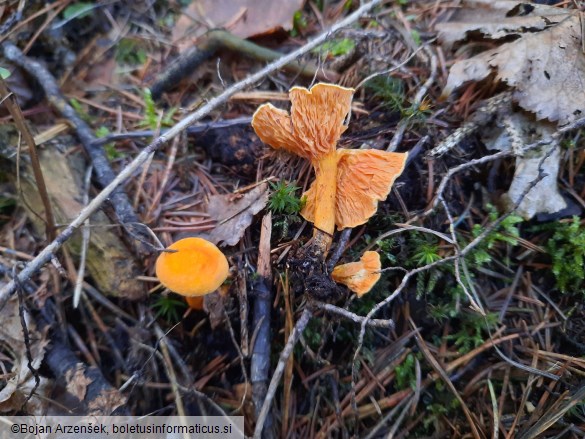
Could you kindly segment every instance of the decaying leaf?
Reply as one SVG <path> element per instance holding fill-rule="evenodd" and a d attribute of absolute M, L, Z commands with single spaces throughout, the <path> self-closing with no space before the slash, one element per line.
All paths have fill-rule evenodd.
<path fill-rule="evenodd" d="M 227 296 L 227 289 L 222 286 L 222 287 L 213 293 L 204 296 L 203 310 L 207 313 L 211 328 L 214 330 L 224 322 L 226 316 L 225 311 Z"/>
<path fill-rule="evenodd" d="M 567 10 L 553 7 L 512 0 L 469 0 L 464 2 L 462 6 L 455 11 L 448 21 L 437 24 L 436 28 L 439 38 L 443 44 L 449 46 L 458 41 L 463 40 L 472 32 L 480 33 L 484 37 L 492 39 L 498 39 L 515 34 L 519 34 L 528 30 L 533 31 L 543 30 L 548 26 L 558 22 L 567 17 Z"/>
<path fill-rule="evenodd" d="M 35 386 L 34 376 L 28 366 L 27 354 L 19 312 L 18 298 L 13 296 L 0 311 L 0 355 L 4 360 L 4 366 L 10 366 L 8 379 L 0 379 L 0 412 L 19 411 Z M 43 359 L 48 342 L 46 336 L 46 331 L 41 332 L 37 330 L 34 323 L 29 314 L 25 311 L 25 320 L 27 324 L 31 346 L 30 353 L 32 357 L 32 367 L 38 369 Z M 28 414 L 40 413 L 48 395 L 49 388 L 47 379 L 42 377 L 39 387 L 27 405 Z"/>
<path fill-rule="evenodd" d="M 127 400 L 117 389 L 103 389 L 99 395 L 91 401 L 88 407 L 89 411 L 88 415 L 94 415 L 98 416 L 103 415 L 109 415 L 115 411 L 118 408 L 126 404 Z"/>
<path fill-rule="evenodd" d="M 546 176 L 531 189 L 525 196 L 515 212 L 527 220 L 540 213 L 554 213 L 565 209 L 567 205 L 558 188 L 557 183 L 561 156 L 558 141 L 553 136 L 555 131 L 552 123 L 538 122 L 523 114 L 517 113 L 506 117 L 506 129 L 497 129 L 494 137 L 494 130 L 490 128 L 490 137 L 484 136 L 484 142 L 489 149 L 506 150 L 515 149 L 540 140 L 551 142 L 539 149 L 531 151 L 522 156 L 516 157 L 516 166 L 513 180 L 508 191 L 503 197 L 504 204 L 509 210 L 513 207 L 524 193 L 533 183 L 539 174 L 539 167 L 544 155 L 551 153 L 542 164 L 542 169 Z M 514 147 L 514 143 L 521 144 Z"/>
<path fill-rule="evenodd" d="M 85 370 L 84 366 L 80 362 L 74 369 L 70 369 L 66 374 L 65 378 L 67 383 L 66 387 L 68 392 L 76 397 L 79 401 L 83 401 L 85 397 L 88 385 L 92 383 L 92 380 L 88 377 L 86 377 L 84 372 Z"/>
<path fill-rule="evenodd" d="M 512 88 L 514 100 L 524 109 L 536 114 L 537 119 L 547 119 L 563 125 L 571 122 L 585 114 L 585 83 L 582 79 L 585 74 L 585 55 L 582 50 L 580 21 L 578 15 L 569 15 L 566 11 L 548 7 L 541 18 L 549 23 L 559 22 L 553 25 L 548 24 L 544 30 L 537 32 L 524 32 L 518 39 L 482 53 L 469 59 L 456 62 L 451 69 L 443 95 L 448 95 L 465 82 L 482 80 L 493 72 L 498 80 L 503 81 Z M 468 30 L 483 29 L 480 24 L 459 24 L 460 28 L 459 33 L 448 34 L 451 39 L 464 36 Z M 504 36 L 505 25 L 484 29 L 486 35 Z M 520 2 L 504 2 L 511 6 L 516 5 L 507 14 L 524 4 Z M 476 9 L 472 11 L 481 19 L 482 9 Z M 513 26 L 516 35 L 522 27 Z M 502 21 L 508 24 L 508 18 Z M 512 17 L 514 22 L 519 17 Z"/>
<path fill-rule="evenodd" d="M 188 39 L 199 36 L 209 29 L 216 28 L 224 28 L 233 34 L 242 38 L 247 38 L 271 33 L 281 29 L 292 30 L 295 11 L 302 9 L 305 0 L 282 0 L 278 1 L 264 0 L 194 0 L 186 9 L 175 25 L 172 37 L 173 41 L 178 44 L 180 49 L 186 47 L 189 43 L 185 44 Z"/>
<path fill-rule="evenodd" d="M 237 194 L 219 195 L 210 197 L 208 208 L 209 215 L 217 221 L 217 226 L 205 238 L 218 245 L 223 245 L 232 246 L 237 244 L 242 237 L 245 231 L 251 224 L 254 216 L 266 206 L 268 199 L 268 185 L 264 183 L 251 190 L 245 194 Z"/>

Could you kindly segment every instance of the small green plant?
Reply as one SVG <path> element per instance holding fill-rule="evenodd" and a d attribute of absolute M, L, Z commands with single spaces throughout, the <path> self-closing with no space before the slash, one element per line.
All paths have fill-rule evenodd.
<path fill-rule="evenodd" d="M 124 157 L 125 155 L 117 150 L 114 144 L 110 142 L 104 145 L 104 149 L 107 159 L 111 161 Z M 108 136 L 110 132 L 108 128 L 104 126 L 100 126 L 95 132 L 96 137 L 101 138 Z"/>
<path fill-rule="evenodd" d="M 555 232 L 546 244 L 546 248 L 552 259 L 553 266 L 552 270 L 556 278 L 557 287 L 563 292 L 574 291 L 583 291 L 582 284 L 585 277 L 585 269 L 584 265 L 585 257 L 585 227 L 581 225 L 579 217 L 575 216 L 570 222 L 563 222 L 555 223 L 554 228 Z"/>
<path fill-rule="evenodd" d="M 401 364 L 397 365 L 394 370 L 395 372 L 395 380 L 397 389 L 406 389 L 408 386 L 414 390 L 416 385 L 415 364 L 416 359 L 414 353 L 409 353 Z"/>
<path fill-rule="evenodd" d="M 121 64 L 136 65 L 141 65 L 145 63 L 147 59 L 147 54 L 145 50 L 141 48 L 136 40 L 129 38 L 122 38 L 118 44 L 116 52 L 116 61 Z"/>
<path fill-rule="evenodd" d="M 158 125 L 158 115 L 156 110 L 156 106 L 151 93 L 150 89 L 145 88 L 143 92 L 143 97 L 145 105 L 144 119 L 141 123 L 141 125 L 146 126 L 153 130 L 156 130 Z"/>
<path fill-rule="evenodd" d="M 300 188 L 291 183 L 288 183 L 281 179 L 278 183 L 269 183 L 272 191 L 268 204 L 269 210 L 275 214 L 282 214 L 289 215 L 298 214 L 302 208 L 304 202 L 296 196 L 296 193 Z"/>
<path fill-rule="evenodd" d="M 303 33 L 307 26 L 307 22 L 306 18 L 301 10 L 297 10 L 293 16 L 293 28 L 290 32 L 292 37 L 295 37 L 302 34 Z"/>
<path fill-rule="evenodd" d="M 463 354 L 468 352 L 484 343 L 485 339 L 489 332 L 498 323 L 498 315 L 494 313 L 488 313 L 485 317 L 473 312 L 461 311 L 458 316 L 460 321 L 460 328 L 457 332 L 446 337 L 447 340 L 453 341 L 459 352 Z"/>
<path fill-rule="evenodd" d="M 70 104 L 74 109 L 79 116 L 85 121 L 89 123 L 92 121 L 92 117 L 86 112 L 84 108 L 78 100 L 72 97 L 69 101 Z"/>
<path fill-rule="evenodd" d="M 161 317 L 170 322 L 175 322 L 179 321 L 179 317 L 187 306 L 185 302 L 169 294 L 162 294 L 157 297 L 155 302 L 150 306 L 155 313 L 155 318 Z"/>
<path fill-rule="evenodd" d="M 328 41 L 314 49 L 313 48 L 313 53 L 319 53 L 323 54 L 327 57 L 335 57 L 339 56 L 344 55 L 351 52 L 355 47 L 355 42 L 347 37 L 342 39 L 333 39 Z"/>
<path fill-rule="evenodd" d="M 405 97 L 404 96 L 404 88 L 403 83 L 401 80 L 388 76 L 377 76 L 366 82 L 365 86 L 371 93 L 373 98 L 383 102 L 383 106 L 391 110 L 402 112 L 402 109 Z"/>
<path fill-rule="evenodd" d="M 280 239 L 284 239 L 288 234 L 290 224 L 298 223 L 302 220 L 298 215 L 304 204 L 304 200 L 297 197 L 296 193 L 300 188 L 291 183 L 282 180 L 277 183 L 270 183 L 271 193 L 268 205 L 269 210 L 274 214 L 279 216 L 274 224 L 275 228 L 280 228 Z"/>
<path fill-rule="evenodd" d="M 476 247 L 471 253 L 473 261 L 476 266 L 482 266 L 487 263 L 491 262 L 492 258 L 490 251 L 499 243 L 505 243 L 513 246 L 517 245 L 520 234 L 517 224 L 524 221 L 522 217 L 515 215 L 510 215 L 503 220 L 498 228 L 487 235 Z M 493 205 L 487 204 L 488 216 L 488 220 L 492 223 L 498 219 L 498 213 L 496 209 Z M 473 238 L 478 237 L 486 227 L 480 224 L 475 224 L 472 230 L 472 234 Z"/>
<path fill-rule="evenodd" d="M 143 96 L 145 107 L 144 119 L 139 124 L 138 126 L 147 127 L 154 131 L 159 127 L 159 113 L 157 110 L 156 105 L 152 96 L 150 89 L 145 88 L 143 92 Z M 177 110 L 177 108 L 172 108 L 164 114 L 160 120 L 160 126 L 164 127 L 173 126 L 173 121 L 172 117 Z"/>
<path fill-rule="evenodd" d="M 442 259 L 438 252 L 439 247 L 434 242 L 422 241 L 418 246 L 412 258 L 416 266 L 421 266 L 428 265 Z"/>
<path fill-rule="evenodd" d="M 421 35 L 420 34 L 417 30 L 413 29 L 411 32 L 411 35 L 413 40 L 417 46 L 420 46 L 422 41 L 421 39 Z"/>

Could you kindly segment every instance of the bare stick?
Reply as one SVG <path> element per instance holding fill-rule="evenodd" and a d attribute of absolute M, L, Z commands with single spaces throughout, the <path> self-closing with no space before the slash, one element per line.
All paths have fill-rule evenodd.
<path fill-rule="evenodd" d="M 22 136 L 29 148 L 29 153 L 31 160 L 31 165 L 41 200 L 45 211 L 46 229 L 47 241 L 55 239 L 56 231 L 55 223 L 50 201 L 42 171 L 38 155 L 35 141 L 27 125 L 19 105 L 14 95 L 10 92 L 3 79 L 0 76 L 0 97 L 5 104 Z"/>
<path fill-rule="evenodd" d="M 279 361 L 273 375 L 263 404 L 256 424 L 253 439 L 261 439 L 262 435 L 262 431 L 272 402 L 279 384 L 287 362 L 297 342 L 308 323 L 312 314 L 311 310 L 306 307 L 301 316 L 297 322 L 280 356 Z"/>
<path fill-rule="evenodd" d="M 325 311 L 335 314 L 339 315 L 354 322 L 359 324 L 363 323 L 366 317 L 360 316 L 345 309 L 336 306 L 331 304 L 320 302 L 315 302 L 316 307 Z M 372 327 L 387 328 L 394 329 L 394 323 L 391 319 L 386 320 L 382 319 L 370 319 L 366 321 L 367 325 Z"/>
<path fill-rule="evenodd" d="M 82 238 L 80 260 L 73 296 L 73 307 L 77 309 L 83 288 L 83 282 L 87 259 L 87 255 L 91 234 L 89 218 L 84 222 L 84 226 L 82 230 Z M 89 194 L 91 186 L 91 176 L 93 169 L 91 165 L 87 169 L 84 181 L 84 188 L 83 201 L 84 205 L 87 205 L 89 198 Z"/>
<path fill-rule="evenodd" d="M 269 211 L 262 219 L 258 257 L 258 279 L 254 284 L 255 298 L 253 312 L 253 325 L 256 336 L 251 359 L 251 371 L 252 393 L 256 416 L 260 414 L 261 405 L 265 401 L 270 365 L 271 330 L 270 319 L 272 296 L 272 275 L 270 255 L 270 243 L 272 227 L 272 216 Z M 271 423 L 269 417 L 266 422 L 270 428 Z"/>
<path fill-rule="evenodd" d="M 359 8 L 343 20 L 332 26 L 330 30 L 321 34 L 306 45 L 270 64 L 264 68 L 232 86 L 194 112 L 188 115 L 142 150 L 115 178 L 112 182 L 105 187 L 79 214 L 61 234 L 39 253 L 22 271 L 18 276 L 21 283 L 29 278 L 51 259 L 52 255 L 62 246 L 93 212 L 97 210 L 101 205 L 113 192 L 139 169 L 149 156 L 153 152 L 183 131 L 192 124 L 199 120 L 224 103 L 234 94 L 248 87 L 302 55 L 308 52 L 325 41 L 336 31 L 354 22 L 383 0 L 373 0 Z M 15 290 L 16 285 L 13 279 L 5 287 L 0 290 L 0 309 L 4 304 Z"/>

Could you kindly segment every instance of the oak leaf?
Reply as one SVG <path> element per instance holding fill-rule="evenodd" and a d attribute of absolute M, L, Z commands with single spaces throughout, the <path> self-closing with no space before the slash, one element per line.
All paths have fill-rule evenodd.
<path fill-rule="evenodd" d="M 521 33 L 518 39 L 482 53 L 469 59 L 456 62 L 451 68 L 443 96 L 447 96 L 465 82 L 482 80 L 495 72 L 495 78 L 504 82 L 513 89 L 513 99 L 525 110 L 533 112 L 539 120 L 546 119 L 564 125 L 571 122 L 585 114 L 585 83 L 582 79 L 585 75 L 585 56 L 582 50 L 581 26 L 578 15 L 570 15 L 566 9 L 546 8 L 548 15 L 543 15 L 548 27 L 541 31 Z M 503 32 L 503 25 L 500 29 L 485 30 L 487 36 Z M 520 2 L 505 2 L 511 4 L 523 4 Z M 465 36 L 465 32 L 459 32 L 459 37 Z M 555 19 L 559 22 L 551 25 Z M 519 28 L 513 32 L 519 34 Z M 467 29 L 475 29 L 472 25 Z"/>

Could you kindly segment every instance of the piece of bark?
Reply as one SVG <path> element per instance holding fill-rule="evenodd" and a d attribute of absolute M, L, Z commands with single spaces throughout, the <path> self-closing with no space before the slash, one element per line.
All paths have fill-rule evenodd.
<path fill-rule="evenodd" d="M 135 276 L 143 274 L 131 253 L 123 244 L 118 234 L 118 227 L 114 227 L 102 211 L 98 211 L 91 218 L 91 235 L 87 258 L 87 269 L 97 289 L 105 294 L 130 299 L 136 299 L 144 296 L 145 290 Z M 85 165 L 82 158 L 73 154 L 68 155 L 54 147 L 50 147 L 39 152 L 39 157 L 57 224 L 68 224 L 79 212 L 84 207 L 82 203 L 82 184 Z M 38 233 L 42 234 L 44 230 L 43 209 L 30 166 L 21 162 L 20 181 L 24 208 Z M 0 135 L 0 158 L 10 150 L 10 145 L 16 145 L 15 137 L 8 134 L 9 130 L 1 130 Z M 81 233 L 66 244 L 75 256 L 80 253 Z M 7 172 L 8 176 L 16 182 L 16 172 Z"/>

